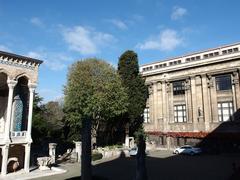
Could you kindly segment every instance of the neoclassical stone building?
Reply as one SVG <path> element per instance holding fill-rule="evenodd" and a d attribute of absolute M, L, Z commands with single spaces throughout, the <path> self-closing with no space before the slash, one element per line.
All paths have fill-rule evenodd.
<path fill-rule="evenodd" d="M 240 43 L 237 43 L 193 53 L 170 59 L 143 65 L 140 68 L 142 75 L 146 80 L 150 93 L 144 115 L 145 119 L 144 127 L 149 136 L 149 140 L 155 143 L 158 148 L 173 148 L 185 144 L 202 144 L 219 148 L 228 146 L 240 148 L 240 126 L 239 122 L 240 94 L 239 80 L 240 66 Z M 205 140 L 209 140 L 207 145 Z"/>
<path fill-rule="evenodd" d="M 22 167 L 27 172 L 29 172 L 30 154 L 30 149 L 32 141 L 31 135 L 32 119 L 32 114 L 34 91 L 37 85 L 38 71 L 39 66 L 42 62 L 42 61 L 10 53 L 0 51 L 0 140 L 1 154 L 0 152 L 1 175 L 5 175 L 10 172 L 9 167 L 13 162 L 18 161 L 21 169 Z"/>

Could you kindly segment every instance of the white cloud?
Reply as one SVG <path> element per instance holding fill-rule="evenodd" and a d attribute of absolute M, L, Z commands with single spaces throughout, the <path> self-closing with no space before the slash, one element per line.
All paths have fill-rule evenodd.
<path fill-rule="evenodd" d="M 36 26 L 39 27 L 43 28 L 44 27 L 44 23 L 38 18 L 36 17 L 32 17 L 30 20 L 31 23 Z"/>
<path fill-rule="evenodd" d="M 69 46 L 69 49 L 78 52 L 83 55 L 92 55 L 96 54 L 100 52 L 102 47 L 107 46 L 108 46 L 117 40 L 110 34 L 101 32 L 98 32 L 91 28 L 87 28 L 82 26 L 74 26 L 76 27 L 68 28 L 63 28 L 62 34 L 65 41 Z"/>
<path fill-rule="evenodd" d="M 45 65 L 50 69 L 54 71 L 60 71 L 66 68 L 69 62 L 70 62 L 74 59 L 70 56 L 68 56 L 65 54 L 56 52 L 52 52 L 50 53 L 42 50 L 40 51 L 34 51 L 28 52 L 26 56 L 33 58 L 40 59 L 44 61 L 43 65 L 44 64 Z"/>
<path fill-rule="evenodd" d="M 179 46 L 183 44 L 183 39 L 179 34 L 177 31 L 170 29 L 166 29 L 162 31 L 156 36 L 154 36 L 150 38 L 143 43 L 138 43 L 136 47 L 143 50 L 153 50 L 168 51 L 172 50 Z"/>
<path fill-rule="evenodd" d="M 172 15 L 171 13 L 171 18 L 172 20 L 176 20 L 180 19 L 185 15 L 187 14 L 187 9 L 181 7 L 175 6 L 174 8 L 173 6 Z"/>
<path fill-rule="evenodd" d="M 39 59 L 43 58 L 42 57 L 42 55 L 40 53 L 31 51 L 29 52 L 28 52 L 26 56 L 29 57 Z"/>
<path fill-rule="evenodd" d="M 111 23 L 118 28 L 122 30 L 124 30 L 128 29 L 128 27 L 126 23 L 121 20 L 117 19 L 109 19 L 111 20 L 106 20 Z"/>
<path fill-rule="evenodd" d="M 3 45 L 0 44 L 0 51 L 12 52 L 7 46 Z"/>

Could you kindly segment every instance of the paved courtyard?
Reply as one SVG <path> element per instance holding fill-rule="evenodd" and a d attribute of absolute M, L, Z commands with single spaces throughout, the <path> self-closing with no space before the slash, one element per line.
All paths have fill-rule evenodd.
<path fill-rule="evenodd" d="M 192 156 L 180 155 L 172 155 L 171 152 L 165 151 L 157 151 L 152 153 L 147 158 L 146 162 L 149 180 L 204 180 L 227 180 L 232 173 L 232 163 L 235 162 L 240 167 L 240 158 L 239 154 L 231 154 L 209 155 Z M 93 166 L 93 174 L 98 177 L 103 177 L 103 179 L 114 180 L 133 180 L 135 172 L 135 164 L 136 166 L 135 158 L 126 158 L 122 157 L 111 161 L 103 162 Z M 42 178 L 38 179 L 46 180 L 75 179 L 80 179 L 80 166 L 76 164 L 68 164 L 63 168 L 67 168 L 68 172 L 64 174 Z"/>

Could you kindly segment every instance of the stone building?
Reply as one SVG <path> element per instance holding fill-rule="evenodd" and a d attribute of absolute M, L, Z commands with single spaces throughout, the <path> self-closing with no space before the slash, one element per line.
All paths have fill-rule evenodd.
<path fill-rule="evenodd" d="M 236 43 L 199 52 L 197 52 L 161 61 L 143 65 L 139 68 L 142 75 L 146 80 L 146 83 L 149 87 L 149 97 L 145 111 L 144 116 L 145 121 L 144 126 L 150 141 L 158 148 L 167 148 L 169 149 L 186 144 L 211 146 L 220 148 L 225 146 L 240 147 L 240 126 L 239 122 L 240 94 L 239 80 L 240 66 L 240 43 Z M 207 144 L 205 140 L 209 140 Z"/>
<path fill-rule="evenodd" d="M 32 119 L 32 114 L 34 91 L 37 85 L 38 71 L 39 66 L 42 62 L 42 61 L 18 55 L 10 53 L 0 51 L 0 143 L 1 151 L 0 155 L 1 175 L 6 175 L 7 173 L 12 171 L 10 165 L 11 167 L 14 162 L 18 161 L 20 170 L 22 168 L 27 172 L 29 172 L 30 154 L 30 149 L 32 141 L 31 135 Z"/>

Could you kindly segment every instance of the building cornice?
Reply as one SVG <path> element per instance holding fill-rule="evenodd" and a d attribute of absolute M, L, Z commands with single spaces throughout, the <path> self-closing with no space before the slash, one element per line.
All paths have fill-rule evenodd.
<path fill-rule="evenodd" d="M 0 52 L 0 64 L 4 64 L 13 66 L 17 67 L 21 67 L 29 69 L 33 69 L 38 66 L 44 61 L 36 59 L 24 56 L 18 55 L 12 53 L 1 51 Z"/>
<path fill-rule="evenodd" d="M 193 53 L 186 55 L 173 58 L 158 62 L 147 64 L 140 66 L 140 71 L 144 77 L 145 76 L 146 76 L 165 73 L 167 72 L 179 70 L 198 66 L 211 64 L 214 63 L 218 63 L 224 60 L 229 60 L 233 59 L 240 58 L 240 43 L 236 43 L 234 44 L 228 45 L 206 50 L 204 51 Z"/>

